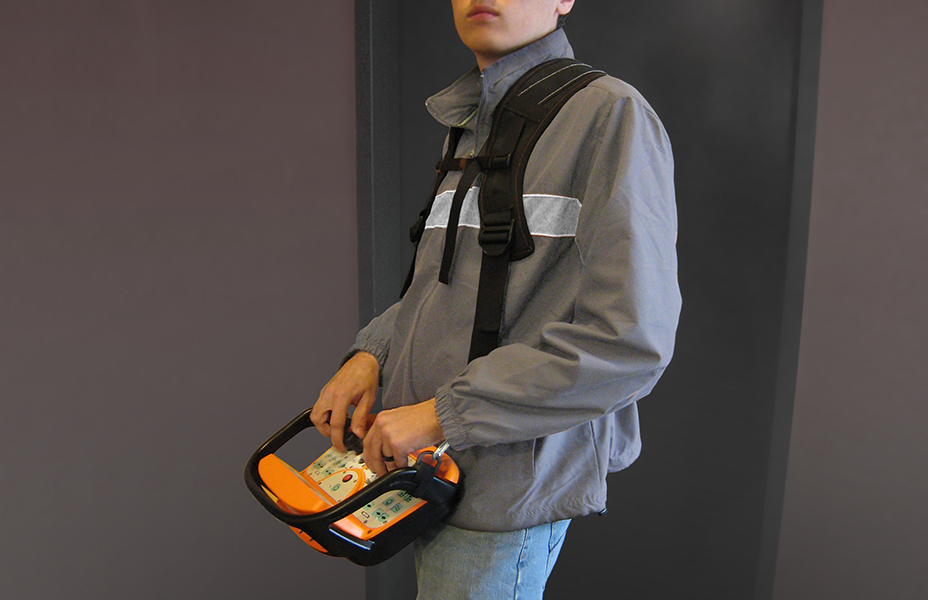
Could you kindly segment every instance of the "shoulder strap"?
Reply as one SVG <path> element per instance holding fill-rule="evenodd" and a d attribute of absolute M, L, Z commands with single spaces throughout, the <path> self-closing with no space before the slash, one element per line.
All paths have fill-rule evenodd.
<path fill-rule="evenodd" d="M 462 170 L 467 166 L 467 159 L 455 159 L 454 157 L 463 129 L 453 127 L 449 129 L 447 148 L 443 159 L 437 163 L 435 168 L 437 175 L 433 190 L 426 207 L 421 211 L 417 220 L 409 230 L 410 240 L 414 245 L 414 251 L 412 261 L 400 297 L 403 297 L 411 284 L 414 274 L 418 244 L 425 230 L 425 225 L 441 183 L 449 171 Z"/>
<path fill-rule="evenodd" d="M 453 158 L 462 130 L 451 128 L 446 154 L 436 166 L 438 176 L 429 202 L 410 231 L 410 239 L 417 247 L 440 185 L 448 171 L 461 170 L 465 172 L 455 192 L 449 217 L 439 280 L 447 285 L 454 253 L 458 217 L 467 191 L 478 174 L 484 175 L 479 198 L 481 226 L 478 238 L 483 254 L 469 360 L 489 354 L 498 344 L 509 262 L 527 257 L 535 250 L 522 203 L 524 174 L 531 151 L 548 125 L 572 95 L 605 73 L 573 59 L 556 59 L 541 64 L 527 72 L 508 90 L 495 111 L 489 137 L 477 157 L 471 160 Z M 401 296 L 405 294 L 412 281 L 416 259 L 415 253 Z"/>
<path fill-rule="evenodd" d="M 481 227 L 478 239 L 483 251 L 475 317 L 469 360 L 484 356 L 498 346 L 509 261 L 527 257 L 535 250 L 522 203 L 525 169 L 532 150 L 546 128 L 571 96 L 594 80 L 606 74 L 572 59 L 558 59 L 546 62 L 531 70 L 512 86 L 497 107 L 486 149 L 478 159 L 483 169 L 484 175 L 479 198 Z"/>

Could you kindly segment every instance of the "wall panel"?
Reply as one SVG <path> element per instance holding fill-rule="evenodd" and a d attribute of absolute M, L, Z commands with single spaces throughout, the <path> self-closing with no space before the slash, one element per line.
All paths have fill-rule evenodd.
<path fill-rule="evenodd" d="M 264 512 L 245 490 L 241 474 L 246 459 L 261 441 L 313 401 L 356 333 L 358 317 L 355 189 L 353 12 L 350 4 L 312 5 L 301 1 L 37 1 L 0 3 L 0 355 L 0 449 L 3 492 L 0 502 L 0 581 L 8 598 L 203 598 L 292 597 L 305 594 L 308 580 L 344 597 L 363 597 L 363 576 L 347 562 L 322 558 Z"/>

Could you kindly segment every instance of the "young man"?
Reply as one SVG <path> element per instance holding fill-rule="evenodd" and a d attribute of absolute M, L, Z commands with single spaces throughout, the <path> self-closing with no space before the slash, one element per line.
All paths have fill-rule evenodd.
<path fill-rule="evenodd" d="M 446 231 L 450 202 L 462 174 L 451 171 L 440 186 L 419 245 L 415 275 L 405 297 L 362 330 L 342 367 L 323 389 L 311 415 L 314 423 L 340 450 L 348 408 L 354 406 L 352 430 L 364 440 L 364 460 L 379 475 L 393 469 L 409 452 L 447 440 L 466 480 L 464 497 L 448 522 L 415 542 L 419 600 L 540 598 L 571 518 L 605 511 L 607 473 L 627 468 L 640 452 L 636 401 L 649 393 L 671 358 L 680 306 L 675 248 L 676 226 L 670 142 L 653 110 L 633 88 L 614 78 L 601 77 L 571 97 L 541 136 L 526 167 L 523 202 L 535 249 L 529 257 L 510 263 L 499 348 L 468 363 L 481 256 L 476 187 L 465 198 L 457 231 Z M 456 28 L 463 42 L 474 52 L 478 66 L 426 103 L 433 116 L 447 126 L 462 129 L 455 157 L 471 157 L 478 153 L 489 135 L 494 110 L 507 89 L 532 67 L 551 59 L 573 56 L 560 22 L 570 12 L 574 0 L 452 0 Z M 446 235 L 456 235 L 457 247 L 448 284 L 437 281 Z M 382 379 L 384 410 L 373 420 L 367 419 Z"/>

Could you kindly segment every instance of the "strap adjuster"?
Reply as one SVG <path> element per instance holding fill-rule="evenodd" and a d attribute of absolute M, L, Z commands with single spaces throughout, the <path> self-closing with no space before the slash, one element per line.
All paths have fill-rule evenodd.
<path fill-rule="evenodd" d="M 512 153 L 502 155 L 486 156 L 478 157 L 478 161 L 484 170 L 499 170 L 511 167 L 512 161 Z"/>
<path fill-rule="evenodd" d="M 510 210 L 485 214 L 481 224 L 481 228 L 478 237 L 478 241 L 485 254 L 492 256 L 498 256 L 504 253 L 509 247 L 512 239 L 513 221 Z"/>

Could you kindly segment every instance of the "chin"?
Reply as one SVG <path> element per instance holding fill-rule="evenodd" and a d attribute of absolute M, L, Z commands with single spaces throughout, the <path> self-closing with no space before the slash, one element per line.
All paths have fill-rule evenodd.
<path fill-rule="evenodd" d="M 487 35 L 475 35 L 465 41 L 465 45 L 472 51 L 477 54 L 489 57 L 498 58 L 507 55 L 511 50 L 507 44 L 500 43 L 493 36 Z"/>

